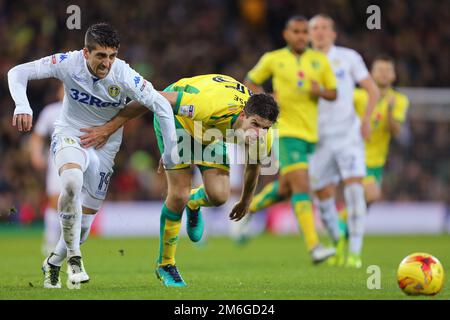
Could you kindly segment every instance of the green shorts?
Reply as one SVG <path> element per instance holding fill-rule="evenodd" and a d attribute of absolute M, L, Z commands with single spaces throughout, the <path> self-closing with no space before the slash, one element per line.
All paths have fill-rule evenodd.
<path fill-rule="evenodd" d="M 304 140 L 299 138 L 287 137 L 279 137 L 279 156 L 280 174 L 285 174 L 292 171 L 300 169 L 308 169 L 308 159 L 310 155 L 314 152 L 315 143 L 308 142 Z"/>
<path fill-rule="evenodd" d="M 230 168 L 228 155 L 226 145 L 222 140 L 208 145 L 204 145 L 195 140 L 184 128 L 180 122 L 175 117 L 175 126 L 177 130 L 180 129 L 184 130 L 183 136 L 178 136 L 179 155 L 182 159 L 182 163 L 177 165 L 170 170 L 176 170 L 188 168 L 192 165 L 195 164 L 202 172 L 208 169 L 221 169 L 229 172 Z M 154 116 L 154 127 L 158 145 L 161 155 L 164 151 L 164 146 L 159 119 L 157 116 Z"/>
<path fill-rule="evenodd" d="M 364 179 L 364 184 L 369 184 L 374 182 L 381 186 L 382 180 L 383 171 L 384 167 L 366 167 L 366 176 Z"/>

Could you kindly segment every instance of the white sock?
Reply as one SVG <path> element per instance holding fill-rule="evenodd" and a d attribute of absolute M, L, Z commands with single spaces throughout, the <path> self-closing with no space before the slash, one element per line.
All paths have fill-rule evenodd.
<path fill-rule="evenodd" d="M 67 255 L 67 251 L 66 244 L 62 235 L 59 240 L 53 253 L 54 253 L 49 259 L 49 261 L 52 265 L 61 266 L 63 262 Z M 80 241 L 80 245 L 84 243 L 87 240 L 91 226 L 95 218 L 95 214 L 83 214 L 82 217 L 81 228 Z"/>
<path fill-rule="evenodd" d="M 47 207 L 44 213 L 44 224 L 45 244 L 46 248 L 51 252 L 55 248 L 60 237 L 61 230 L 60 223 L 57 211 L 51 207 Z"/>
<path fill-rule="evenodd" d="M 82 218 L 81 196 L 81 192 L 83 181 L 83 172 L 79 169 L 67 169 L 62 172 L 60 177 L 61 179 L 62 189 L 58 201 L 58 208 L 62 229 L 63 238 L 67 248 L 67 257 L 77 256 L 81 256 L 80 245 L 81 222 Z"/>
<path fill-rule="evenodd" d="M 363 241 L 365 224 L 365 220 L 367 213 L 367 206 L 365 200 L 364 193 L 364 189 L 362 185 L 358 183 L 352 183 L 344 187 L 344 195 L 348 212 L 348 220 L 349 242 L 349 249 L 350 253 L 360 254 L 362 250 Z"/>
<path fill-rule="evenodd" d="M 335 202 L 335 198 L 333 197 L 323 200 L 319 200 L 319 207 L 321 215 L 322 220 L 332 239 L 336 244 L 340 238 L 339 220 L 338 216 L 338 212 L 336 208 Z"/>
<path fill-rule="evenodd" d="M 80 245 L 84 243 L 87 239 L 93 222 L 95 218 L 95 214 L 84 214 L 82 215 L 81 230 L 80 241 Z"/>

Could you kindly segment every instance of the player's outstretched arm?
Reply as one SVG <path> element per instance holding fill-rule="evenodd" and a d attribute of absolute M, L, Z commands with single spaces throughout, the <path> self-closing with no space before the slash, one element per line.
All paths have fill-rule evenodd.
<path fill-rule="evenodd" d="M 260 172 L 260 164 L 246 164 L 244 175 L 244 183 L 240 201 L 236 203 L 231 212 L 229 216 L 231 220 L 239 221 L 248 213 L 250 204 L 257 185 L 258 179 Z"/>
<path fill-rule="evenodd" d="M 119 113 L 108 122 L 101 126 L 80 129 L 80 131 L 84 133 L 80 138 L 82 146 L 86 148 L 93 147 L 96 149 L 99 149 L 105 145 L 111 135 L 124 125 L 128 121 L 132 119 L 136 118 L 144 114 L 150 110 L 143 106 L 137 101 L 131 101 L 124 108 L 119 111 Z"/>
<path fill-rule="evenodd" d="M 64 67 L 67 63 L 69 53 L 66 54 L 56 54 L 52 56 L 45 57 L 41 59 L 15 66 L 8 73 L 8 84 L 11 95 L 16 105 L 12 122 L 13 127 L 17 125 L 19 131 L 30 131 L 32 126 L 32 120 L 33 112 L 31 108 L 26 94 L 27 84 L 29 80 L 42 79 L 54 77 L 62 80 Z"/>
<path fill-rule="evenodd" d="M 368 101 L 365 114 L 362 119 L 361 128 L 361 133 L 364 139 L 367 140 L 370 138 L 371 131 L 370 130 L 370 122 L 371 116 L 378 100 L 380 96 L 379 90 L 377 86 L 371 77 L 372 76 L 368 76 L 368 77 L 359 82 L 360 87 L 366 90 L 368 94 Z"/>
<path fill-rule="evenodd" d="M 33 112 L 31 108 L 26 94 L 27 84 L 29 80 L 36 79 L 36 75 L 34 62 L 30 62 L 24 64 L 18 65 L 8 71 L 8 82 L 10 93 L 16 105 L 14 112 L 12 123 L 13 126 L 17 126 L 19 131 L 30 131 L 32 126 L 32 118 Z"/>

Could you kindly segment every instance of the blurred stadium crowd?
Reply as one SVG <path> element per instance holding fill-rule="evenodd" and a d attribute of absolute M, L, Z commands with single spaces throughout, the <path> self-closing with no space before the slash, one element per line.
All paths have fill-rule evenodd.
<path fill-rule="evenodd" d="M 120 31 L 122 42 L 119 55 L 161 90 L 174 81 L 182 77 L 208 73 L 225 73 L 241 81 L 263 52 L 283 46 L 281 32 L 288 17 L 296 12 L 309 17 L 319 12 L 330 14 L 336 21 L 339 34 L 338 43 L 355 49 L 361 53 L 369 66 L 373 58 L 381 52 L 389 54 L 396 60 L 398 76 L 397 86 L 420 87 L 450 87 L 450 30 L 447 25 L 450 20 L 450 1 L 421 1 L 392 0 L 386 1 L 318 0 L 314 1 L 296 0 L 189 0 L 113 1 L 12 1 L 0 0 L 0 37 L 3 41 L 0 51 L 0 155 L 0 212 L 9 211 L 11 204 L 21 205 L 23 222 L 32 220 L 45 204 L 44 173 L 31 169 L 28 151 L 28 134 L 21 134 L 10 125 L 14 106 L 7 87 L 6 73 L 14 65 L 59 52 L 82 49 L 85 30 L 90 23 L 101 21 L 108 21 Z M 384 181 L 384 197 L 389 200 L 404 201 L 413 200 L 450 202 L 449 182 L 450 178 L 449 153 L 450 122 L 434 122 L 415 119 L 409 122 L 402 138 L 393 143 Z M 116 165 L 108 196 L 110 200 L 138 200 L 161 199 L 165 189 L 164 177 L 155 172 L 159 158 L 150 114 L 127 125 L 121 151 L 116 160 Z M 28 92 L 35 120 L 43 106 L 55 100 L 55 81 L 30 82 Z M 370 31 L 366 27 L 366 8 L 372 4 L 379 4 L 382 14 L 382 29 Z M 76 3 L 81 9 L 82 30 L 68 30 L 66 26 L 66 7 Z"/>

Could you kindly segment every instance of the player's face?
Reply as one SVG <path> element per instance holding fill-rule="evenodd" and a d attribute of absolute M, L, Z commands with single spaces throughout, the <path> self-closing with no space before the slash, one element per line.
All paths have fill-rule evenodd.
<path fill-rule="evenodd" d="M 96 46 L 91 52 L 86 48 L 83 49 L 84 55 L 90 68 L 94 75 L 101 79 L 107 76 L 114 62 L 117 55 L 118 50 L 115 48 Z"/>
<path fill-rule="evenodd" d="M 307 46 L 309 40 L 308 33 L 308 23 L 305 21 L 291 21 L 283 32 L 284 39 L 290 48 L 297 52 L 301 52 L 305 50 Z"/>
<path fill-rule="evenodd" d="M 379 60 L 380 61 L 375 61 L 375 62 L 372 67 L 371 73 L 374 80 L 378 86 L 383 87 L 387 87 L 392 85 L 396 78 L 395 73 L 394 66 L 391 62 Z"/>
<path fill-rule="evenodd" d="M 267 130 L 271 127 L 273 123 L 269 120 L 261 117 L 257 115 L 252 115 L 247 117 L 243 111 L 240 116 L 242 117 L 241 127 L 240 128 L 244 134 L 244 138 L 245 144 L 249 144 L 250 142 L 255 141 L 260 137 L 264 136 L 267 132 Z"/>
<path fill-rule="evenodd" d="M 328 48 L 333 45 L 336 38 L 336 32 L 333 30 L 332 21 L 323 17 L 319 17 L 312 19 L 309 25 L 309 32 L 311 41 L 314 48 L 320 49 L 324 48 Z"/>

